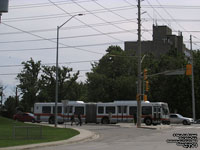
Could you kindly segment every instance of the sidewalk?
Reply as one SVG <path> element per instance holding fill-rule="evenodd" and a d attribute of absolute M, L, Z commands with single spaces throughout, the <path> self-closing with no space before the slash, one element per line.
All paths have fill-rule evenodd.
<path fill-rule="evenodd" d="M 79 131 L 80 133 L 80 134 L 71 138 L 67 140 L 66 140 L 51 142 L 36 144 L 32 144 L 20 146 L 8 147 L 4 148 L 0 148 L 0 150 L 21 150 L 34 148 L 50 146 L 53 146 L 65 144 L 71 144 L 73 143 L 86 141 L 96 139 L 100 136 L 95 133 L 84 129 L 83 129 L 72 127 L 68 127 L 71 128 L 72 128 Z M 62 128 L 65 126 L 59 125 L 58 126 L 58 127 Z M 47 126 L 51 126 L 53 125 L 49 125 Z"/>
<path fill-rule="evenodd" d="M 144 125 L 146 124 L 141 124 L 141 127 L 140 128 L 146 129 L 159 130 L 171 128 L 171 125 L 160 125 L 152 126 L 154 125 L 148 126 Z M 133 123 L 117 123 L 116 125 L 120 126 L 121 127 L 125 127 L 130 128 L 135 127 L 137 126 Z"/>

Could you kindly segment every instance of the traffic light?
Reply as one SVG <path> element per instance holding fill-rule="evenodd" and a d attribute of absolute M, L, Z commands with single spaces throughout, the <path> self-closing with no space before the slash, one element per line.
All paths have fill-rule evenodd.
<path fill-rule="evenodd" d="M 189 75 L 187 76 L 192 75 L 192 65 L 191 64 L 187 64 L 186 67 L 186 75 Z"/>
<path fill-rule="evenodd" d="M 144 69 L 144 81 L 147 80 L 147 69 Z"/>
<path fill-rule="evenodd" d="M 147 102 L 147 95 L 145 93 L 143 98 L 145 102 L 146 100 Z"/>
<path fill-rule="evenodd" d="M 138 93 L 136 96 L 136 100 L 139 101 L 140 99 L 140 95 Z"/>
<path fill-rule="evenodd" d="M 146 89 L 145 87 L 147 93 L 149 90 L 149 81 L 146 81 Z"/>

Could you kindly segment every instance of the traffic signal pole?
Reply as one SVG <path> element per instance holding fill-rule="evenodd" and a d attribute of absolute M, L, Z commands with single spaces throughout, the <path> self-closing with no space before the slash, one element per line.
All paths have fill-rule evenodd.
<path fill-rule="evenodd" d="M 138 53 L 137 51 L 138 57 L 138 88 L 137 92 L 138 90 L 137 97 L 137 127 L 141 127 L 141 94 L 142 96 L 141 91 L 141 3 L 140 5 L 141 0 L 138 0 Z"/>

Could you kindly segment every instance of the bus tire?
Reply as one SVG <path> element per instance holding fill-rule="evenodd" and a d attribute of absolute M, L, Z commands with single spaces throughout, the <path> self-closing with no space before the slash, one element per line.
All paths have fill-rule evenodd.
<path fill-rule="evenodd" d="M 51 116 L 48 121 L 50 125 L 51 124 L 54 124 L 55 120 L 54 116 Z"/>
<path fill-rule="evenodd" d="M 150 126 L 152 123 L 152 119 L 149 117 L 144 119 L 144 123 L 148 126 Z"/>
<path fill-rule="evenodd" d="M 108 117 L 103 117 L 101 123 L 104 124 L 109 124 L 109 121 Z"/>

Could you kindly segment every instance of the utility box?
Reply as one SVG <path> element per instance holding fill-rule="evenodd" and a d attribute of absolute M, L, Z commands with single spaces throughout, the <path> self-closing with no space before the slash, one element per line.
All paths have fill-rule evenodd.
<path fill-rule="evenodd" d="M 8 5 L 9 1 L 7 0 L 0 0 L 0 13 L 4 13 L 8 12 Z"/>

